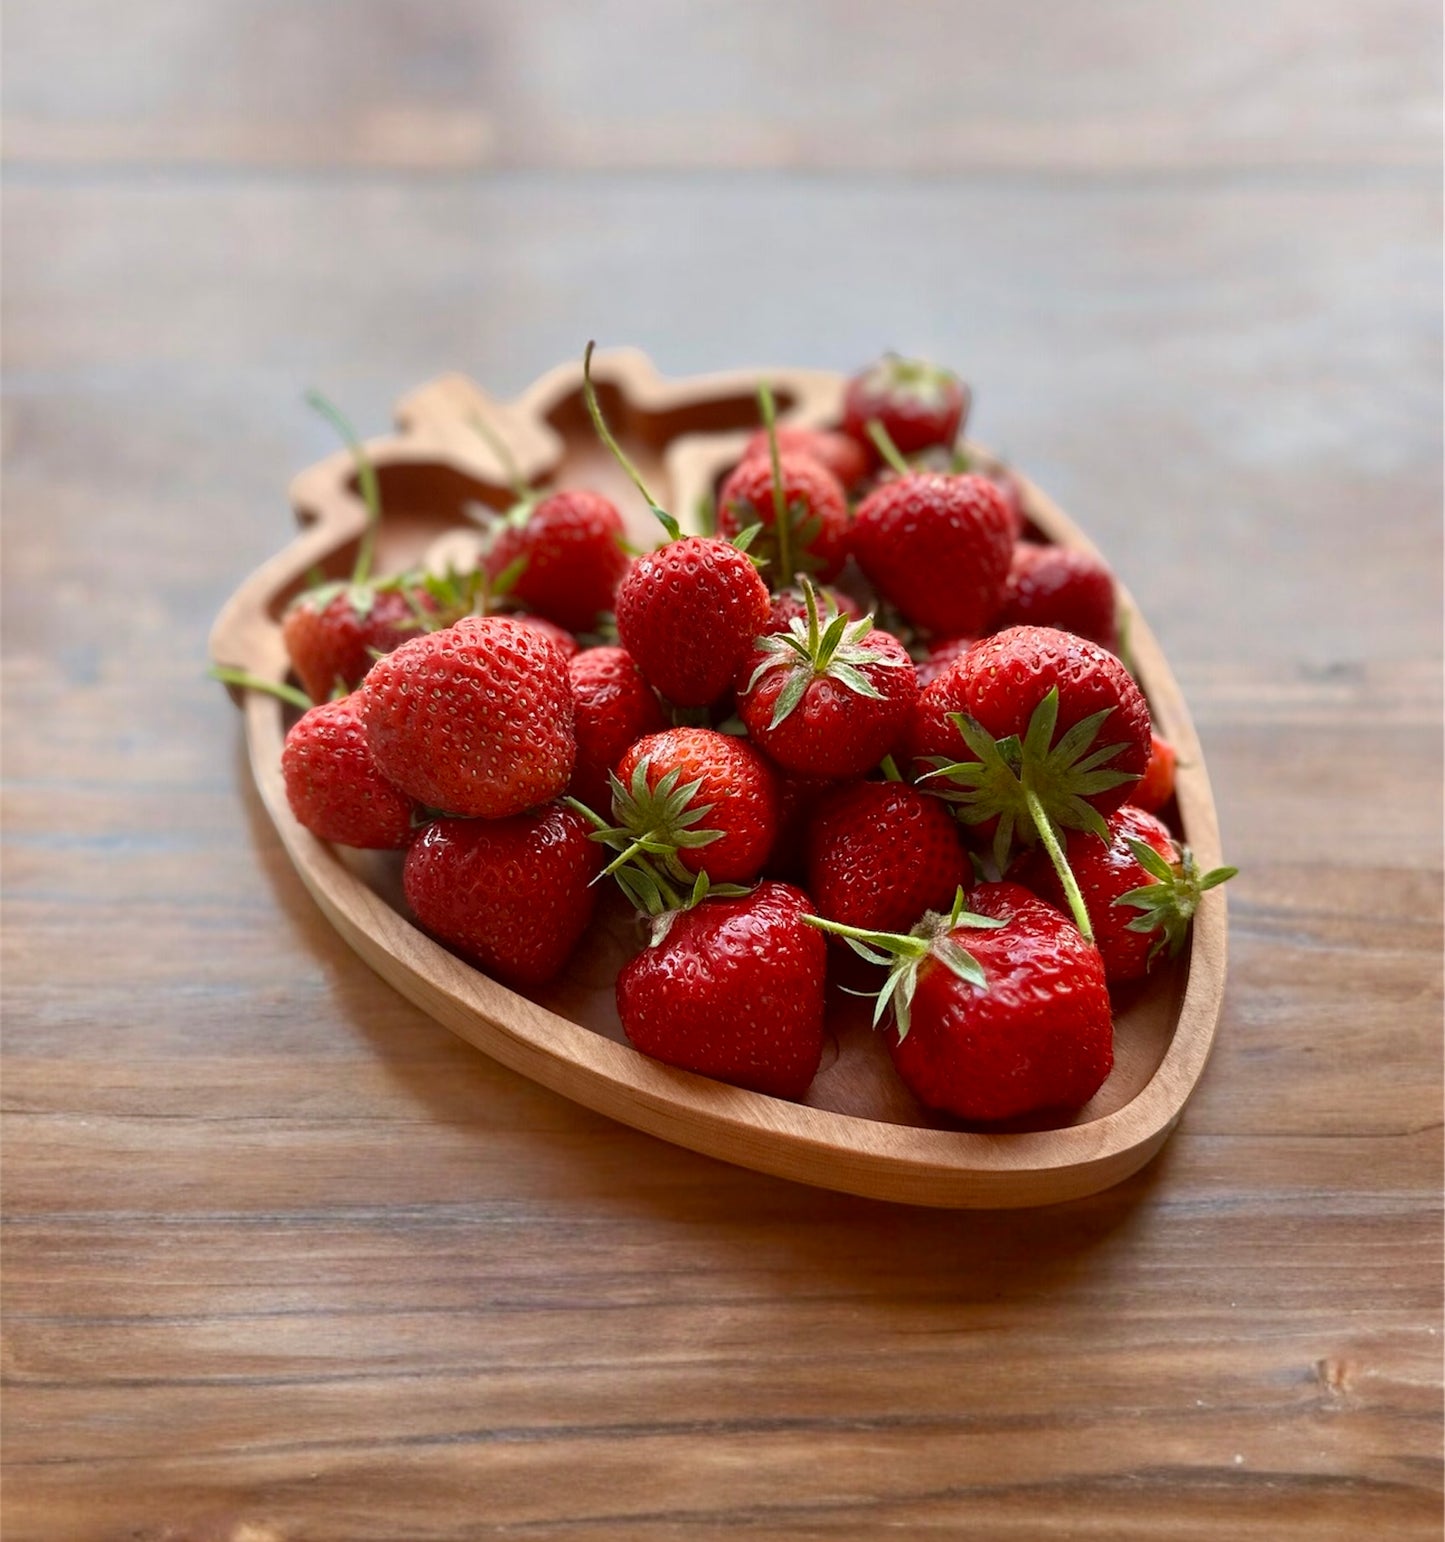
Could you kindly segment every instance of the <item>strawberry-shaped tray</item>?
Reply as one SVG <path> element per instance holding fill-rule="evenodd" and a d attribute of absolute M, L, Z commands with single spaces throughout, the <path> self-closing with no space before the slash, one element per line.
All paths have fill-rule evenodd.
<path fill-rule="evenodd" d="M 949 1207 L 1006 1207 L 1054 1203 L 1107 1188 L 1140 1168 L 1165 1141 L 1202 1073 L 1216 1027 L 1225 977 L 1227 901 L 1218 887 L 1204 894 L 1183 953 L 1115 996 L 1115 1065 L 1096 1096 L 1063 1125 L 970 1130 L 922 1107 L 900 1082 L 864 1008 L 842 995 L 831 1012 L 824 1063 L 803 1103 L 775 1099 L 669 1067 L 634 1050 L 622 1035 L 614 1000 L 615 974 L 639 942 L 638 924 L 617 896 L 607 902 L 560 982 L 525 996 L 498 984 L 427 937 L 407 918 L 394 854 L 355 852 L 323 843 L 298 824 L 288 807 L 279 767 L 292 708 L 258 691 L 238 692 L 256 786 L 298 873 L 329 920 L 366 963 L 439 1022 L 506 1065 L 568 1097 L 661 1138 L 743 1166 L 830 1188 L 891 1200 Z M 496 402 L 461 376 L 444 376 L 400 401 L 396 434 L 367 443 L 385 509 L 376 549 L 376 571 L 474 562 L 482 539 L 469 504 L 504 509 L 513 500 L 507 472 L 475 424 L 479 416 L 507 446 L 523 478 L 594 487 L 615 497 L 639 545 L 655 544 L 656 526 L 592 431 L 584 404 L 580 364 L 552 369 L 513 403 Z M 782 423 L 818 428 L 838 422 L 844 386 L 841 376 L 803 370 L 742 371 L 666 382 L 638 352 L 598 354 L 592 368 L 603 410 L 652 488 L 686 525 L 757 425 L 757 384 L 771 381 Z M 352 457 L 344 449 L 297 476 L 290 491 L 302 533 L 240 586 L 215 622 L 210 647 L 216 662 L 277 683 L 288 676 L 280 619 L 287 603 L 318 569 L 338 577 L 348 572 L 367 519 Z M 1177 830 L 1206 870 L 1219 862 L 1219 838 L 1209 782 L 1190 716 L 1164 657 L 1128 594 L 1119 590 L 1131 658 L 1160 732 L 1178 748 Z M 1051 541 L 1092 551 L 1087 539 L 1045 495 L 1020 477 L 1029 518 Z"/>

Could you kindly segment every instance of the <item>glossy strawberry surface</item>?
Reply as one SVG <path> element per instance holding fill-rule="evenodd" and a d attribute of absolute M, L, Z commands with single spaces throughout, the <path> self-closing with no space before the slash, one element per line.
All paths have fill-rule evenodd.
<path fill-rule="evenodd" d="M 283 640 L 301 686 L 314 701 L 327 701 L 337 689 L 353 690 L 371 669 L 376 654 L 386 654 L 423 631 L 416 606 L 434 610 L 434 601 L 419 588 L 375 587 L 369 585 L 331 584 L 299 596 L 287 610 L 282 623 Z"/>
<path fill-rule="evenodd" d="M 297 820 L 318 838 L 358 848 L 397 849 L 404 847 L 412 836 L 413 800 L 381 774 L 369 748 L 356 697 L 348 696 L 332 702 L 323 702 L 304 713 L 288 731 L 280 760 L 288 802 Z"/>
<path fill-rule="evenodd" d="M 779 426 L 776 431 L 780 453 L 808 455 L 821 464 L 839 481 L 845 491 L 851 491 L 867 476 L 870 466 L 870 457 L 857 440 L 842 432 Z M 747 441 L 740 461 L 757 456 L 769 458 L 769 443 L 766 430 L 759 430 Z"/>
<path fill-rule="evenodd" d="M 744 897 L 710 899 L 668 918 L 659 941 L 643 949 L 619 973 L 616 990 L 619 1017 L 634 1047 L 667 1063 L 752 1090 L 783 1098 L 802 1098 L 817 1071 L 823 1050 L 827 946 L 822 935 L 801 920 L 813 911 L 806 894 L 787 884 L 763 882 Z"/>
<path fill-rule="evenodd" d="M 592 825 L 566 805 L 553 803 L 500 820 L 438 818 L 421 829 L 407 854 L 402 877 L 407 901 L 424 929 L 498 979 L 512 985 L 540 985 L 559 973 L 591 920 L 597 892 L 592 883 L 605 862 L 601 848 L 589 838 Z"/>
<path fill-rule="evenodd" d="M 843 487 L 832 473 L 812 456 L 793 452 L 779 455 L 779 482 L 791 523 L 790 563 L 793 573 L 805 572 L 823 583 L 837 576 L 848 554 L 849 516 Z M 776 574 L 780 571 L 771 459 L 765 454 L 744 459 L 727 478 L 718 496 L 717 528 L 721 535 L 732 538 L 756 523 L 764 526 L 748 551 L 769 560 L 768 574 Z"/>
<path fill-rule="evenodd" d="M 426 806 L 459 815 L 502 818 L 550 801 L 568 786 L 575 758 L 572 691 L 564 659 L 552 642 L 521 621 L 494 616 L 464 619 L 451 628 L 416 638 L 377 662 L 359 694 L 369 744 L 381 773 Z"/>
<path fill-rule="evenodd" d="M 1020 542 L 1014 549 L 1003 602 L 992 623 L 996 631 L 1023 624 L 1058 628 L 1089 639 L 1111 650 L 1117 649 L 1116 600 L 1113 576 L 1101 560 L 1086 552 L 1062 546 Z"/>
<path fill-rule="evenodd" d="M 610 810 L 611 796 L 608 779 L 626 750 L 639 739 L 667 727 L 659 703 L 630 655 L 621 646 L 605 646 L 582 651 L 567 663 L 574 701 L 574 731 L 578 750 L 569 792 L 589 807 L 605 815 Z"/>
<path fill-rule="evenodd" d="M 974 913 L 1007 920 L 999 930 L 960 928 L 950 935 L 981 967 L 987 984 L 982 988 L 965 980 L 931 954 L 919 967 L 907 1034 L 900 1040 L 895 1023 L 888 1031 L 890 1053 L 900 1076 L 922 1103 L 971 1122 L 990 1122 L 1042 1111 L 1077 1109 L 1098 1092 L 1113 1064 L 1112 1016 L 1102 959 L 1061 913 L 1019 884 L 982 884 L 969 898 Z"/>
<path fill-rule="evenodd" d="M 612 610 L 616 588 L 628 565 L 621 514 L 611 500 L 590 490 L 561 490 L 540 500 L 521 526 L 502 525 L 484 561 L 493 579 L 520 560 L 524 565 L 509 590 L 510 597 L 571 632 L 591 630 L 599 613 Z"/>
<path fill-rule="evenodd" d="M 844 430 L 851 438 L 873 450 L 867 432 L 869 422 L 879 421 L 901 455 L 908 456 L 934 446 L 952 446 L 963 426 L 970 401 L 969 389 L 951 372 L 923 362 L 890 355 L 848 381 L 844 401 Z"/>
<path fill-rule="evenodd" d="M 1150 813 L 1157 813 L 1174 795 L 1177 754 L 1172 744 L 1157 733 L 1152 733 L 1148 764 L 1142 776 L 1130 791 L 1127 802 Z"/>

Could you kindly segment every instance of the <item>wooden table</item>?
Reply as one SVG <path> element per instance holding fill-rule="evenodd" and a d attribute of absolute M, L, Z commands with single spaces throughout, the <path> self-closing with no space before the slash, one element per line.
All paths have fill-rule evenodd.
<path fill-rule="evenodd" d="M 1213 6 L 955 4 L 865 7 L 258 0 L 11 0 L 6 31 L 5 1010 L 6 1540 L 837 1537 L 1358 1539 L 1440 1536 L 1440 286 L 1437 8 L 1420 0 L 1226 0 Z M 318 920 L 249 791 L 234 710 L 202 675 L 207 624 L 234 581 L 287 536 L 286 477 L 331 447 L 298 393 L 319 383 L 374 432 L 398 393 L 448 366 L 507 393 L 589 337 L 640 344 L 673 373 L 778 359 L 848 369 L 890 343 L 954 361 L 977 386 L 976 433 L 1024 463 L 1097 536 L 1152 617 L 1197 712 L 1233 861 L 1233 970 L 1217 1053 L 1177 1136 L 1140 1177 L 1089 1202 L 1030 1214 L 923 1213 L 813 1192 L 677 1151 L 570 1105 L 482 1059 L 381 986 Z"/>

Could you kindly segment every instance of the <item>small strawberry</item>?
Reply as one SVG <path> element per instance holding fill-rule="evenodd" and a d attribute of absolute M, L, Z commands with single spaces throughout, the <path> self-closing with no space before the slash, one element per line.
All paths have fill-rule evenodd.
<path fill-rule="evenodd" d="M 977 638 L 968 635 L 936 640 L 929 643 L 923 657 L 915 661 L 915 669 L 921 690 L 929 685 L 943 673 L 976 642 Z"/>
<path fill-rule="evenodd" d="M 804 579 L 808 620 L 793 619 L 785 631 L 760 637 L 738 675 L 738 711 L 750 735 L 777 764 L 796 774 L 838 779 L 859 776 L 874 768 L 905 736 L 918 689 L 912 661 L 897 638 L 873 627 L 871 617 L 851 623 L 842 612 L 833 612 L 820 624 L 815 593 Z"/>
<path fill-rule="evenodd" d="M 837 576 L 847 556 L 849 517 L 844 490 L 836 478 L 818 461 L 808 455 L 779 453 L 775 459 L 760 455 L 743 460 L 726 479 L 718 497 L 717 532 L 730 539 L 757 523 L 764 527 L 748 550 L 766 559 L 768 573 L 779 587 L 790 584 L 796 574 L 807 573 L 824 582 Z M 777 537 L 779 508 L 786 512 L 788 547 L 786 553 Z"/>
<path fill-rule="evenodd" d="M 591 491 L 570 488 L 537 499 L 532 493 L 503 518 L 483 564 L 493 580 L 513 571 L 508 593 L 522 605 L 572 632 L 592 630 L 599 613 L 612 610 L 616 588 L 629 564 L 621 515 L 610 499 Z"/>
<path fill-rule="evenodd" d="M 808 429 L 783 425 L 776 428 L 778 448 L 783 455 L 803 454 L 811 457 L 828 469 L 848 493 L 865 480 L 870 468 L 870 454 L 857 440 L 841 432 Z M 758 456 L 766 458 L 770 455 L 768 429 L 762 428 L 745 443 L 740 462 Z"/>
<path fill-rule="evenodd" d="M 910 455 L 936 445 L 952 446 L 963 426 L 971 399 L 969 389 L 952 372 L 925 362 L 890 354 L 852 379 L 846 389 L 844 403 L 844 431 L 865 448 L 870 445 L 869 424 L 878 422 L 902 454 Z"/>
<path fill-rule="evenodd" d="M 311 707 L 288 731 L 280 761 L 288 802 L 297 820 L 319 839 L 363 849 L 401 849 L 412 839 L 414 801 L 380 774 L 370 750 L 355 695 Z"/>
<path fill-rule="evenodd" d="M 767 623 L 769 604 L 767 587 L 742 549 L 720 538 L 683 537 L 675 519 L 660 508 L 604 422 L 590 376 L 591 342 L 584 356 L 584 393 L 590 415 L 600 438 L 630 477 L 670 537 L 668 544 L 635 560 L 620 583 L 616 598 L 616 622 L 619 638 L 651 686 L 678 707 L 709 707 L 729 689 L 738 667 Z"/>
<path fill-rule="evenodd" d="M 569 790 L 570 794 L 596 811 L 610 808 L 610 775 L 625 751 L 640 738 L 663 731 L 666 725 L 658 700 L 626 650 L 617 646 L 603 646 L 579 653 L 567 663 L 574 702 L 574 728 L 577 745 L 577 756 Z"/>
<path fill-rule="evenodd" d="M 787 631 L 792 621 L 798 619 L 806 622 L 807 614 L 806 596 L 801 584 L 772 593 L 770 615 L 763 632 L 769 634 Z M 829 587 L 820 587 L 816 590 L 820 611 L 827 610 L 844 613 L 851 621 L 863 620 L 864 612 L 853 598 L 839 590 Z"/>
<path fill-rule="evenodd" d="M 1142 776 L 1130 791 L 1127 802 L 1150 813 L 1156 813 L 1167 804 L 1174 793 L 1177 754 L 1172 744 L 1156 733 L 1151 733 L 1151 746 L 1148 764 Z"/>
<path fill-rule="evenodd" d="M 746 882 L 758 876 L 773 846 L 778 819 L 776 778 L 765 760 L 747 741 L 707 728 L 683 727 L 649 735 L 634 742 L 618 763 L 612 787 L 612 811 L 616 826 L 593 835 L 623 853 L 606 868 L 616 873 L 634 856 L 645 853 L 666 874 L 683 881 L 703 872 L 713 883 Z"/>
<path fill-rule="evenodd" d="M 568 785 L 575 758 L 572 694 L 565 661 L 556 647 L 535 629 L 510 617 L 467 617 L 451 628 L 411 640 L 376 662 L 359 693 L 370 748 L 382 773 L 423 804 L 453 814 L 493 819 L 506 817 L 556 798 Z"/>
<path fill-rule="evenodd" d="M 992 623 L 994 631 L 1020 625 L 1051 626 L 1090 639 L 1113 651 L 1117 650 L 1116 601 L 1113 577 L 1104 562 L 1086 552 L 1068 547 L 1021 542 L 1014 549 L 1003 603 Z"/>
<path fill-rule="evenodd" d="M 1090 938 L 1089 921 L 1059 844 L 1061 829 L 1084 829 L 1106 839 L 1103 816 L 1117 808 L 1148 762 L 1150 728 L 1149 707 L 1121 662 L 1101 646 L 1053 628 L 1017 627 L 982 640 L 939 676 L 921 695 L 911 731 L 915 762 L 930 766 L 928 785 L 957 806 L 960 819 L 993 831 L 993 860 L 1004 872 L 1015 833 L 1041 841 L 1058 871 L 1080 931 Z"/>
<path fill-rule="evenodd" d="M 858 506 L 852 530 L 852 549 L 862 569 L 880 595 L 896 607 L 914 625 L 945 637 L 982 631 L 1001 605 L 1008 576 L 1013 538 L 1007 506 L 994 484 L 980 476 L 913 473 L 898 459 L 899 475 L 883 483 Z M 891 455 L 897 453 L 879 436 Z"/>
<path fill-rule="evenodd" d="M 1142 978 L 1162 953 L 1174 958 L 1180 952 L 1202 893 L 1234 877 L 1238 869 L 1222 866 L 1202 875 L 1189 848 L 1177 846 L 1166 826 L 1142 809 L 1126 804 L 1107 817 L 1108 843 L 1079 832 L 1069 834 L 1065 852 L 1091 918 L 1095 937 L 1110 985 Z M 1059 909 L 1067 909 L 1062 888 L 1052 867 L 1036 858 L 1026 867 L 1023 880 Z"/>
<path fill-rule="evenodd" d="M 846 938 L 860 955 L 891 970 L 876 1002 L 875 1022 L 887 1018 L 889 1049 L 899 1075 L 920 1102 L 971 1122 L 993 1122 L 1046 1111 L 1079 1109 L 1099 1090 L 1114 1063 L 1111 1007 L 1100 954 L 1061 913 L 1016 883 L 989 883 L 974 890 L 968 913 L 960 891 L 951 914 L 930 913 L 907 935 L 870 931 L 817 919 L 809 923 Z"/>
<path fill-rule="evenodd" d="M 402 874 L 406 898 L 423 929 L 506 984 L 525 986 L 543 984 L 560 972 L 590 921 L 597 896 L 593 883 L 602 865 L 602 854 L 589 837 L 592 826 L 579 813 L 558 802 L 502 819 L 435 819 L 419 832 L 408 853 Z"/>
<path fill-rule="evenodd" d="M 693 907 L 665 914 L 654 923 L 654 940 L 621 969 L 616 984 L 618 1012 L 627 1037 L 637 1049 L 671 1065 L 778 1098 L 801 1099 L 817 1071 L 823 1050 L 827 948 L 821 935 L 803 922 L 813 911 L 805 894 L 786 884 L 764 882 L 742 897 L 705 899 Z"/>
<path fill-rule="evenodd" d="M 574 635 L 556 623 L 540 615 L 521 613 L 509 615 L 509 619 L 532 630 L 551 642 L 566 662 L 570 660 L 579 653 L 579 643 Z"/>
<path fill-rule="evenodd" d="M 891 780 L 855 782 L 832 791 L 817 807 L 807 829 L 807 889 L 823 917 L 873 931 L 904 932 L 930 910 L 947 910 L 958 890 L 971 884 L 971 868 L 955 821 L 940 801 L 905 783 Z"/>

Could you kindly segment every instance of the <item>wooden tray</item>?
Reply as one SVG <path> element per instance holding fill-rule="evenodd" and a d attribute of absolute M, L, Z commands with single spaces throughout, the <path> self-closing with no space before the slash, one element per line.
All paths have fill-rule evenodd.
<path fill-rule="evenodd" d="M 920 1107 L 895 1076 L 884 1046 L 852 999 L 841 995 L 829 1021 L 831 1042 L 805 1105 L 769 1098 L 662 1065 L 627 1045 L 615 1012 L 612 981 L 639 936 L 621 901 L 608 900 L 562 983 L 529 996 L 511 992 L 453 956 L 409 923 L 400 895 L 399 856 L 347 852 L 317 841 L 291 817 L 278 767 L 290 709 L 260 692 L 241 693 L 251 766 L 260 794 L 298 873 L 331 923 L 371 967 L 445 1026 L 513 1069 L 583 1104 L 657 1136 L 734 1163 L 812 1184 L 885 1199 L 950 1208 L 1043 1205 L 1096 1192 L 1135 1172 L 1163 1143 L 1199 1079 L 1215 1032 L 1225 976 L 1226 902 L 1222 888 L 1205 894 L 1185 954 L 1116 1001 L 1116 1065 L 1100 1093 L 1066 1127 L 971 1131 Z M 376 571 L 391 572 L 418 561 L 472 560 L 481 542 L 468 503 L 505 507 L 511 500 L 503 470 L 469 421 L 479 412 L 508 444 L 527 479 L 589 485 L 614 496 L 640 543 L 656 544 L 656 525 L 594 437 L 582 403 L 580 364 L 551 370 L 512 404 L 493 401 L 463 377 L 445 376 L 401 400 L 396 434 L 367 444 L 379 476 L 384 511 Z M 593 369 L 604 411 L 654 491 L 685 526 L 757 423 L 755 384 L 764 376 L 774 384 L 782 421 L 818 427 L 837 421 L 843 382 L 831 374 L 785 369 L 663 381 L 640 353 L 598 354 Z M 279 681 L 289 672 L 278 618 L 316 567 L 336 577 L 348 573 L 365 518 L 349 453 L 340 451 L 295 478 L 290 493 L 303 532 L 240 587 L 215 622 L 210 647 L 215 661 Z M 1176 824 L 1206 870 L 1221 861 L 1215 812 L 1195 729 L 1165 659 L 1129 596 L 1121 591 L 1134 661 L 1160 731 L 1179 748 Z M 1023 483 L 1031 518 L 1054 541 L 1093 550 L 1088 541 L 1036 487 Z"/>

